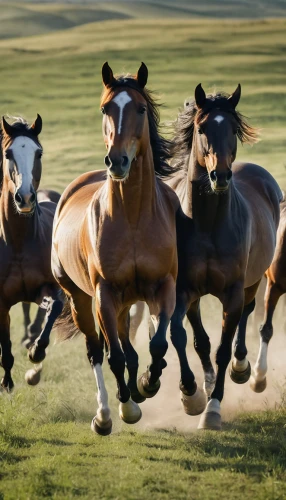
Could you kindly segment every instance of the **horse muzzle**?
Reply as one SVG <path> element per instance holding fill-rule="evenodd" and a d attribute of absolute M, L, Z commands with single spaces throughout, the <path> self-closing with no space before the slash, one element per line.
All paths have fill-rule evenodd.
<path fill-rule="evenodd" d="M 33 214 L 36 204 L 36 194 L 35 192 L 31 192 L 27 194 L 25 194 L 21 193 L 19 189 L 15 194 L 14 197 L 15 204 L 17 209 L 18 213 L 24 215 Z"/>
<path fill-rule="evenodd" d="M 213 192 L 217 194 L 221 194 L 226 192 L 228 190 L 230 182 L 232 177 L 232 172 L 230 168 L 226 173 L 220 173 L 215 170 L 212 170 L 209 174 L 210 181 Z"/>
<path fill-rule="evenodd" d="M 127 178 L 128 177 L 131 164 L 129 158 L 125 155 L 119 158 L 114 159 L 107 155 L 105 158 L 105 165 L 107 166 L 108 172 L 110 176 L 113 180 L 121 181 Z"/>

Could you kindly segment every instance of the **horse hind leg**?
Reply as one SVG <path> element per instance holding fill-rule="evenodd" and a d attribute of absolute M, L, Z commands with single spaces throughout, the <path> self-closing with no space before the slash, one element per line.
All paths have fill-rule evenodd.
<path fill-rule="evenodd" d="M 46 314 L 48 307 L 49 303 L 49 299 L 45 297 L 43 298 L 42 304 L 38 307 L 37 311 L 36 316 L 33 322 L 29 321 L 27 328 L 27 336 L 25 340 L 21 343 L 28 349 L 29 349 L 42 332 L 44 320 L 46 319 Z M 30 304 L 26 304 L 29 305 L 30 308 Z"/>
<path fill-rule="evenodd" d="M 194 337 L 194 347 L 201 361 L 204 373 L 204 391 L 209 399 L 214 388 L 216 377 L 215 373 L 210 357 L 211 347 L 209 338 L 202 324 L 200 310 L 200 301 L 198 300 L 193 302 L 187 312 L 187 316 L 190 323 L 193 329 Z"/>
<path fill-rule="evenodd" d="M 22 302 L 22 307 L 24 318 L 24 335 L 21 340 L 21 344 L 25 346 L 25 342 L 28 338 L 28 325 L 29 325 L 31 321 L 30 316 L 30 303 L 28 303 Z"/>
<path fill-rule="evenodd" d="M 63 310 L 64 298 L 62 291 L 58 290 L 49 299 L 46 314 L 46 319 L 44 327 L 42 331 L 33 344 L 29 349 L 28 356 L 31 362 L 36 364 L 41 363 L 45 359 L 46 355 L 46 349 L 49 344 L 50 334 L 52 330 L 54 324 L 56 320 Z"/>
<path fill-rule="evenodd" d="M 254 373 L 251 378 L 250 385 L 251 389 L 255 392 L 260 393 L 264 391 L 266 387 L 267 359 L 268 346 L 273 334 L 273 326 L 272 321 L 274 312 L 278 301 L 283 292 L 280 287 L 268 278 L 267 282 L 267 286 L 265 294 L 265 311 L 263 323 L 260 328 L 260 347 L 258 357 L 254 369 Z"/>

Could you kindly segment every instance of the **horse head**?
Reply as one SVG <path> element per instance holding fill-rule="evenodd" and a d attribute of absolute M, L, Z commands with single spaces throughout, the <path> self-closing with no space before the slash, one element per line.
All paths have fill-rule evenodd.
<path fill-rule="evenodd" d="M 12 124 L 8 123 L 2 116 L 2 144 L 3 166 L 3 175 L 7 180 L 9 190 L 14 199 L 16 208 L 19 214 L 33 214 L 36 204 L 36 192 L 40 182 L 42 166 L 41 161 L 43 150 L 38 138 L 42 128 L 42 120 L 39 114 L 34 123 L 30 126 L 21 118 L 16 119 Z"/>

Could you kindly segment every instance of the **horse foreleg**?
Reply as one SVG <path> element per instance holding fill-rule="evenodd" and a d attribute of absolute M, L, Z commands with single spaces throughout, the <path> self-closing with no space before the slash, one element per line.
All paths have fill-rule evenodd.
<path fill-rule="evenodd" d="M 180 364 L 181 378 L 179 386 L 181 393 L 181 401 L 185 412 L 189 415 L 198 415 L 204 411 L 206 404 L 206 397 L 203 391 L 197 387 L 194 374 L 190 368 L 188 361 L 186 352 L 187 340 L 187 336 L 186 331 L 183 325 L 183 320 L 186 313 L 187 306 L 182 297 L 178 297 L 177 300 L 176 307 L 171 319 L 171 340 L 177 352 Z"/>
<path fill-rule="evenodd" d="M 283 292 L 280 287 L 268 278 L 267 281 L 267 285 L 265 295 L 265 310 L 263 323 L 260 328 L 260 347 L 258 357 L 254 369 L 254 374 L 251 379 L 250 386 L 255 392 L 259 393 L 264 391 L 266 387 L 267 359 L 268 345 L 273 333 L 273 326 L 272 321 L 274 312 L 278 301 Z"/>
<path fill-rule="evenodd" d="M 231 359 L 232 343 L 236 329 L 238 325 L 242 313 L 244 301 L 244 290 L 241 284 L 232 287 L 232 288 L 225 291 L 222 301 L 223 307 L 223 320 L 221 341 L 216 354 L 217 373 L 215 386 L 210 399 L 204 412 L 200 420 L 198 428 L 201 429 L 221 430 L 221 425 L 220 404 L 223 399 L 226 369 Z"/>
<path fill-rule="evenodd" d="M 187 316 L 190 322 L 193 329 L 194 337 L 194 346 L 197 353 L 200 358 L 204 372 L 204 390 L 208 398 L 209 398 L 214 388 L 216 377 L 210 357 L 211 347 L 209 338 L 202 324 L 200 310 L 200 301 L 199 299 L 193 302 L 187 312 Z"/>
<path fill-rule="evenodd" d="M 44 327 L 42 331 L 33 344 L 29 349 L 28 354 L 30 361 L 37 364 L 41 362 L 45 359 L 46 353 L 45 351 L 49 344 L 50 334 L 52 330 L 54 324 L 56 320 L 61 313 L 63 308 L 64 298 L 63 293 L 59 289 L 50 298 L 49 303 L 46 314 L 46 319 Z"/>
<path fill-rule="evenodd" d="M 4 370 L 4 376 L 1 381 L 1 386 L 8 392 L 12 391 L 14 384 L 11 376 L 11 372 L 14 362 L 14 358 L 11 349 L 12 345 L 10 339 L 10 321 L 9 310 L 1 306 L 0 307 L 0 334 L 1 356 L 1 364 Z"/>
<path fill-rule="evenodd" d="M 132 345 L 129 338 L 129 327 L 130 323 L 129 312 L 129 308 L 127 308 L 119 315 L 118 322 L 118 333 L 122 348 L 125 356 L 128 373 L 129 378 L 128 379 L 127 385 L 130 390 L 132 400 L 138 403 L 142 403 L 145 399 L 139 392 L 137 386 L 138 362 L 138 355 L 136 351 Z"/>
<path fill-rule="evenodd" d="M 125 368 L 125 357 L 120 345 L 117 329 L 117 321 L 119 305 L 115 299 L 113 289 L 108 284 L 102 283 L 97 285 L 96 294 L 96 310 L 97 318 L 100 328 L 103 333 L 108 346 L 109 354 L 108 359 L 109 365 L 116 379 L 118 390 L 117 396 L 120 402 L 119 407 L 119 417 L 125 422 L 131 424 L 138 422 L 142 415 L 140 408 L 131 398 L 130 390 L 126 384 L 124 376 Z"/>
<path fill-rule="evenodd" d="M 161 284 L 155 295 L 154 300 L 148 303 L 152 319 L 155 329 L 155 333 L 152 337 L 149 343 L 149 349 L 151 356 L 151 362 L 146 372 L 142 374 L 137 383 L 138 389 L 142 396 L 149 398 L 153 397 L 158 391 L 160 387 L 160 377 L 162 374 L 162 370 L 166 365 L 164 358 L 167 351 L 168 345 L 166 338 L 167 329 L 174 310 L 175 302 L 175 285 L 173 277 L 171 275 L 165 282 Z"/>
<path fill-rule="evenodd" d="M 245 293 L 244 306 L 241 318 L 239 322 L 235 344 L 234 357 L 230 370 L 230 376 L 232 380 L 236 383 L 241 384 L 245 383 L 249 380 L 251 373 L 251 365 L 247 359 L 246 336 L 246 331 L 248 319 L 250 314 L 254 311 L 255 307 L 255 296 L 260 283 L 260 280 L 249 288 L 245 289 Z"/>

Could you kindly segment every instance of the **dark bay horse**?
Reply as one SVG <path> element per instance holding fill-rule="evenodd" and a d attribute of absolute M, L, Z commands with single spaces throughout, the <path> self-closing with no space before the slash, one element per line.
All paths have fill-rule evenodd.
<path fill-rule="evenodd" d="M 256 392 L 263 392 L 266 387 L 267 359 L 268 344 L 273 334 L 273 324 L 272 326 L 273 315 L 278 301 L 281 296 L 286 293 L 286 203 L 284 200 L 280 206 L 280 220 L 277 233 L 277 241 L 273 260 L 269 268 L 266 273 L 267 282 L 264 300 L 265 304 L 263 323 L 260 328 L 260 347 L 258 357 L 254 369 L 253 377 L 251 379 L 251 388 Z"/>
<path fill-rule="evenodd" d="M 179 205 L 176 194 L 159 178 L 164 178 L 174 170 L 166 163 L 169 156 L 169 142 L 163 139 L 158 132 L 159 116 L 158 107 L 145 86 L 148 74 L 147 67 L 142 63 L 135 78 L 129 75 L 116 78 L 106 62 L 101 70 L 104 86 L 101 102 L 101 110 L 103 114 L 103 135 L 107 150 L 105 162 L 108 171 L 93 171 L 82 175 L 69 185 L 62 195 L 56 212 L 53 237 L 52 266 L 54 275 L 69 298 L 73 320 L 77 328 L 85 335 L 88 355 L 97 383 L 99 408 L 92 422 L 92 429 L 101 434 L 110 434 L 112 425 L 107 395 L 102 374 L 103 350 L 96 331 L 92 308 L 92 298 L 95 297 L 97 319 L 106 341 L 109 351 L 108 362 L 117 380 L 120 417 L 127 423 L 136 423 L 141 417 L 141 410 L 134 400 L 139 402 L 156 394 L 159 388 L 165 353 L 167 349 L 166 331 L 175 306 L 175 283 L 177 275 L 177 260 L 175 214 Z M 136 384 L 138 365 L 138 357 L 129 340 L 129 308 L 139 300 L 145 301 L 148 305 L 155 324 L 155 334 L 150 342 L 151 365 L 138 381 L 139 393 Z M 128 386 L 124 378 L 125 362 L 129 373 Z"/>
<path fill-rule="evenodd" d="M 35 339 L 40 335 L 46 315 L 47 307 L 48 305 L 46 300 L 42 305 L 43 306 L 39 306 L 35 317 L 32 323 L 31 321 L 30 312 L 30 303 L 26 302 L 22 302 L 22 306 L 24 318 L 24 335 L 21 341 L 22 344 L 27 348 L 31 347 Z M 46 189 L 39 189 L 36 193 L 38 203 L 45 202 L 52 202 L 57 204 L 60 198 L 60 194 L 54 190 Z"/>
<path fill-rule="evenodd" d="M 4 376 L 1 382 L 2 387 L 8 391 L 12 390 L 14 384 L 11 375 L 14 359 L 11 351 L 9 310 L 17 302 L 34 302 L 41 306 L 45 300 L 47 308 L 46 322 L 43 330 L 29 354 L 30 359 L 36 363 L 40 363 L 45 355 L 44 348 L 48 345 L 50 332 L 55 319 L 62 310 L 62 300 L 57 299 L 61 292 L 51 272 L 51 244 L 53 219 L 56 205 L 53 201 L 38 203 L 36 193 L 40 182 L 42 166 L 41 159 L 43 150 L 38 138 L 42 128 L 42 118 L 38 115 L 31 128 L 21 117 L 11 124 L 2 117 L 1 146 L 1 176 L 2 186 L 0 200 L 0 327 L 1 363 L 4 369 Z M 26 372 L 26 381 L 33 385 L 39 382 L 40 371 L 39 367 Z"/>
<path fill-rule="evenodd" d="M 238 331 L 230 377 L 237 383 L 244 383 L 250 378 L 250 366 L 246 356 L 245 335 L 247 318 L 254 308 L 256 291 L 262 276 L 270 264 L 273 256 L 279 219 L 279 203 L 282 198 L 281 190 L 272 176 L 260 166 L 248 163 L 234 163 L 237 147 L 237 137 L 243 143 L 253 143 L 257 137 L 255 131 L 235 109 L 240 99 L 241 90 L 239 85 L 233 94 L 228 97 L 224 94 L 207 95 L 199 84 L 195 91 L 195 101 L 185 103 L 185 108 L 179 115 L 175 127 L 174 147 L 173 154 L 180 170 L 169 183 L 175 191 L 181 201 L 181 212 L 177 218 L 178 258 L 179 262 L 176 307 L 171 323 L 171 338 L 180 359 L 182 400 L 186 413 L 197 414 L 204 409 L 204 401 L 186 357 L 186 332 L 183 326 L 183 319 L 186 313 L 194 331 L 194 345 L 202 363 L 205 375 L 205 391 L 210 398 L 198 428 L 221 429 L 220 403 L 223 397 L 225 375 L 231 356 L 232 341 L 238 326 Z M 209 293 L 218 297 L 223 307 L 222 338 L 216 355 L 217 371 L 216 377 L 210 359 L 210 343 L 201 321 L 199 303 L 202 296 Z"/>

